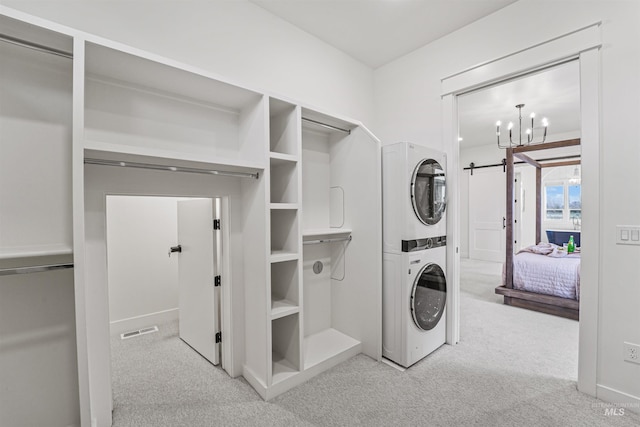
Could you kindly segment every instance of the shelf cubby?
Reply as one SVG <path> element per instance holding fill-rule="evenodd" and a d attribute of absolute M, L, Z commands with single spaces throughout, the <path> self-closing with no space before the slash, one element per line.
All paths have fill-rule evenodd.
<path fill-rule="evenodd" d="M 279 318 L 272 321 L 272 385 L 280 382 L 291 376 L 297 374 L 300 370 L 301 365 L 300 348 L 300 333 L 299 318 L 297 314 Z"/>
<path fill-rule="evenodd" d="M 271 158 L 270 162 L 271 180 L 271 203 L 297 203 L 298 191 L 298 175 L 297 162 L 285 161 L 278 159 Z"/>
<path fill-rule="evenodd" d="M 269 102 L 270 118 L 270 151 L 273 153 L 295 156 L 299 155 L 298 146 L 300 123 L 298 118 L 300 110 L 294 105 L 286 102 L 271 98 Z"/>
<path fill-rule="evenodd" d="M 298 253 L 299 248 L 298 229 L 298 211 L 294 209 L 272 210 L 270 214 L 271 216 L 271 251 L 272 255 L 287 253 Z"/>
<path fill-rule="evenodd" d="M 275 263 L 271 265 L 271 313 L 272 319 L 274 319 L 299 312 L 299 287 L 298 260 L 284 261 L 286 262 Z"/>

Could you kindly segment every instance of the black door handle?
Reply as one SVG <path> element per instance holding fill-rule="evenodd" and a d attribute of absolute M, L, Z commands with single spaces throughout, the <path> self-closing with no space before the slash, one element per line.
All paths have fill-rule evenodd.
<path fill-rule="evenodd" d="M 176 252 L 180 253 L 182 252 L 182 248 L 181 245 L 176 245 L 178 246 L 174 246 L 170 247 L 169 252 L 169 258 L 171 255 L 171 253 Z"/>
<path fill-rule="evenodd" d="M 506 219 L 507 218 L 503 217 L 503 229 L 507 228 L 506 227 Z"/>

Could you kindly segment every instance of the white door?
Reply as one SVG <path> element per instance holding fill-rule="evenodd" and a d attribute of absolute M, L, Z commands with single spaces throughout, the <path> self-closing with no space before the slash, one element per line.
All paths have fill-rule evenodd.
<path fill-rule="evenodd" d="M 218 238 L 219 233 L 214 231 L 214 201 L 209 198 L 178 201 L 178 241 L 180 246 L 179 261 L 179 330 L 180 338 L 214 365 L 218 365 L 220 360 L 220 344 L 216 342 L 216 334 L 220 331 L 219 310 L 219 287 L 215 287 L 215 278 L 218 264 L 216 260 L 219 251 Z"/>
<path fill-rule="evenodd" d="M 506 220 L 506 175 L 501 167 L 474 170 L 469 177 L 469 255 L 471 259 L 501 262 L 505 259 L 506 234 L 505 230 Z"/>

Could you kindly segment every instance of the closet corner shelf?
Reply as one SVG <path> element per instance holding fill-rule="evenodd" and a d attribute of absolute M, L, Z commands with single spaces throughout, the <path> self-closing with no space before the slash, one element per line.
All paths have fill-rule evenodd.
<path fill-rule="evenodd" d="M 295 155 L 291 154 L 287 154 L 276 152 L 270 152 L 270 157 L 272 165 L 280 165 L 284 164 L 295 163 L 298 161 L 298 157 Z"/>
<path fill-rule="evenodd" d="M 269 207 L 273 210 L 297 210 L 300 206 L 296 203 L 271 203 Z"/>
<path fill-rule="evenodd" d="M 289 252 L 280 250 L 276 250 L 271 252 L 271 256 L 270 259 L 271 263 L 283 262 L 285 261 L 296 260 L 300 257 L 299 256 L 297 252 Z"/>
<path fill-rule="evenodd" d="M 272 359 L 273 363 L 272 370 L 272 385 L 281 382 L 290 377 L 300 372 L 295 368 L 291 362 L 282 356 L 275 352 L 272 352 Z"/>
<path fill-rule="evenodd" d="M 315 238 L 325 236 L 337 237 L 342 236 L 347 236 L 351 234 L 353 230 L 346 228 L 327 228 L 323 229 L 309 229 L 303 230 L 302 235 L 304 239 L 311 238 Z"/>
<path fill-rule="evenodd" d="M 289 315 L 294 314 L 299 312 L 299 307 L 294 302 L 284 299 L 278 300 L 272 300 L 271 307 L 271 315 L 272 321 Z"/>
<path fill-rule="evenodd" d="M 332 328 L 329 328 L 304 338 L 304 370 L 308 369 L 341 354 L 348 353 L 352 355 L 358 354 L 361 350 L 361 343 L 353 338 L 338 331 Z"/>

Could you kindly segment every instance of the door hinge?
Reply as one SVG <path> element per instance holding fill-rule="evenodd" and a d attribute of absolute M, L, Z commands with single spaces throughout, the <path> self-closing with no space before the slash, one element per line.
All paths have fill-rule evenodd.
<path fill-rule="evenodd" d="M 221 286 L 221 277 L 220 275 L 216 275 L 214 279 L 214 286 L 217 287 Z"/>
<path fill-rule="evenodd" d="M 214 219 L 213 222 L 213 226 L 214 230 L 220 230 L 221 228 L 221 223 L 220 219 Z"/>
<path fill-rule="evenodd" d="M 221 332 L 217 332 L 215 335 L 215 343 L 221 343 L 222 339 Z"/>

